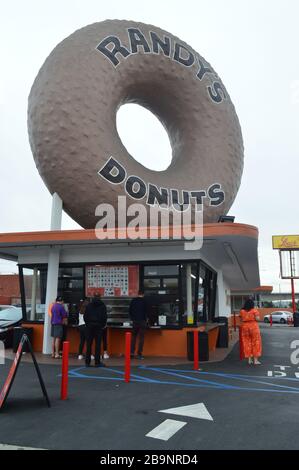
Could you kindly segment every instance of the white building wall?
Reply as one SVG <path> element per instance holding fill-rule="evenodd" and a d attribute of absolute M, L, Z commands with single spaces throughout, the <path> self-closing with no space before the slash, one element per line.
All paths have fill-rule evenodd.
<path fill-rule="evenodd" d="M 217 270 L 217 284 L 216 307 L 216 316 L 223 316 L 227 317 L 231 315 L 231 302 L 230 297 L 231 293 L 230 289 L 228 285 L 225 281 L 223 277 L 223 274 L 221 270 Z"/>
<path fill-rule="evenodd" d="M 106 245 L 96 244 L 71 246 L 64 245 L 60 247 L 60 263 L 92 263 L 119 262 L 150 261 L 150 262 L 166 260 L 176 261 L 185 260 L 196 260 L 201 259 L 212 268 L 216 270 L 215 266 L 203 254 L 200 250 L 186 251 L 183 245 L 175 245 L 157 244 L 149 246 L 140 244 L 130 245 L 124 243 L 121 245 L 114 244 Z M 30 248 L 23 250 L 18 259 L 18 264 L 47 264 L 50 251 L 50 247 L 39 247 L 35 248 Z"/>

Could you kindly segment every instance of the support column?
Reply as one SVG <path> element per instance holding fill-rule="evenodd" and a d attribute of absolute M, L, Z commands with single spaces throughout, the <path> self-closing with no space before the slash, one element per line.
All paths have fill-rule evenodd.
<path fill-rule="evenodd" d="M 43 354 L 51 354 L 51 319 L 48 313 L 49 305 L 54 302 L 57 296 L 58 279 L 59 265 L 59 261 L 60 249 L 57 247 L 51 247 L 49 251 L 47 281 L 46 298 L 45 313 L 43 341 Z"/>
<path fill-rule="evenodd" d="M 62 199 L 60 197 L 57 193 L 54 193 L 52 197 L 52 204 L 51 219 L 51 223 L 50 230 L 61 230 L 62 213 L 63 203 Z"/>
<path fill-rule="evenodd" d="M 57 298 L 58 279 L 59 265 L 60 249 L 54 246 L 49 249 L 48 266 L 47 278 L 46 297 L 45 314 L 43 338 L 43 354 L 50 354 L 52 349 L 51 344 L 51 324 L 50 317 L 48 314 L 49 305 Z M 61 230 L 62 212 L 63 204 L 62 200 L 57 193 L 54 193 L 52 197 L 51 225 L 50 230 Z"/>
<path fill-rule="evenodd" d="M 31 303 L 31 307 L 30 320 L 33 321 L 36 319 L 36 303 L 37 285 L 37 275 L 38 273 L 37 268 L 34 268 L 33 272 L 32 283 L 32 288 Z"/>
<path fill-rule="evenodd" d="M 227 303 L 227 298 L 230 294 L 230 290 L 228 286 L 225 282 L 223 278 L 223 274 L 221 270 L 220 269 L 217 273 L 217 286 L 216 307 L 216 316 L 224 316 L 229 317 L 231 314 L 231 305 Z"/>
<path fill-rule="evenodd" d="M 26 304 L 26 297 L 24 281 L 23 268 L 20 266 L 18 266 L 19 276 L 20 289 L 21 297 L 22 313 L 22 317 L 23 321 L 27 321 Z"/>
<path fill-rule="evenodd" d="M 186 287 L 187 307 L 187 322 L 188 324 L 192 324 L 194 320 L 194 315 L 192 305 L 192 289 L 191 264 L 187 264 L 186 267 Z"/>
<path fill-rule="evenodd" d="M 295 293 L 294 278 L 291 278 L 291 284 L 292 300 L 292 305 L 293 313 L 297 312 L 296 311 L 296 306 Z"/>

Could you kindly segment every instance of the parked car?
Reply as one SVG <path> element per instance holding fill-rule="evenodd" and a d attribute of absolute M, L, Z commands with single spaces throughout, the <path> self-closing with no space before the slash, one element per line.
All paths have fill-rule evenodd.
<path fill-rule="evenodd" d="M 285 324 L 293 321 L 293 314 L 287 311 L 275 311 L 271 314 L 272 316 L 272 322 L 274 323 L 278 323 Z M 270 321 L 270 314 L 266 314 L 268 315 L 265 315 L 264 320 L 265 323 L 269 323 Z"/>
<path fill-rule="evenodd" d="M 0 306 L 0 341 L 3 341 L 6 348 L 12 347 L 13 337 L 13 328 L 19 325 L 22 321 L 22 309 L 18 307 L 10 306 Z M 6 307 L 3 310 L 2 307 Z"/>
<path fill-rule="evenodd" d="M 3 309 L 4 310 L 8 308 L 12 307 L 12 305 L 0 305 L 0 313 Z"/>

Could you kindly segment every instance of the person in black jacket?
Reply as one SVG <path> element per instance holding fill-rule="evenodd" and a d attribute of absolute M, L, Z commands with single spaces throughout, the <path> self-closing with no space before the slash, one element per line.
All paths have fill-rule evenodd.
<path fill-rule="evenodd" d="M 138 296 L 131 301 L 129 309 L 129 316 L 133 323 L 132 332 L 131 357 L 134 357 L 136 344 L 137 336 L 139 336 L 139 340 L 137 356 L 138 359 L 143 359 L 142 353 L 144 344 L 144 340 L 145 332 L 147 324 L 147 305 L 144 296 L 143 292 L 139 291 Z"/>
<path fill-rule="evenodd" d="M 104 367 L 104 365 L 100 360 L 101 346 L 101 342 L 103 329 L 106 325 L 107 321 L 107 310 L 105 305 L 100 298 L 98 293 L 87 306 L 84 315 L 84 319 L 86 326 L 86 355 L 85 362 L 87 367 L 91 366 L 90 365 L 91 359 L 91 352 L 93 340 L 95 340 L 95 367 Z"/>

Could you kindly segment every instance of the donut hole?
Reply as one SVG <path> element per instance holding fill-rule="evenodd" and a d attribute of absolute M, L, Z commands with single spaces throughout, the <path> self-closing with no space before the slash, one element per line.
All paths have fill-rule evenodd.
<path fill-rule="evenodd" d="M 117 113 L 116 120 L 117 129 L 120 139 L 130 155 L 147 169 L 158 171 L 164 171 L 169 167 L 172 161 L 172 150 L 168 135 L 165 129 L 156 116 L 141 105 L 130 103 L 126 103 L 120 107 Z"/>

